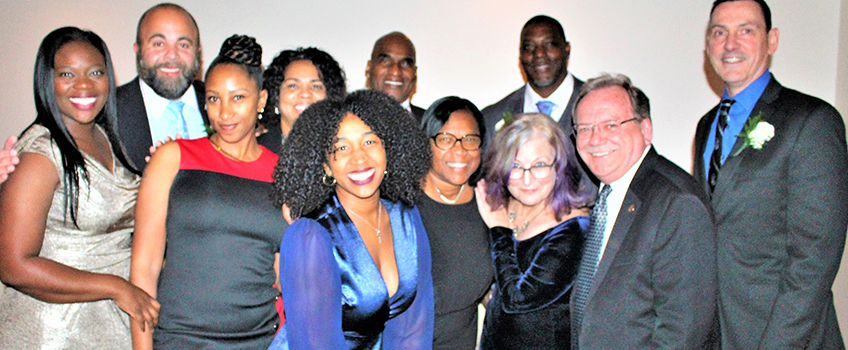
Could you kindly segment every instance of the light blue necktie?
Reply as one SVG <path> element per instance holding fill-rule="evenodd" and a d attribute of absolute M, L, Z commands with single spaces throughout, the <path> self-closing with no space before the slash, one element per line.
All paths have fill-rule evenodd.
<path fill-rule="evenodd" d="M 556 104 L 550 101 L 544 100 L 542 100 L 538 102 L 537 101 L 536 105 L 540 113 L 550 116 L 553 109 L 556 105 Z"/>
<path fill-rule="evenodd" d="M 611 186 L 604 184 L 601 190 L 597 201 L 591 213 L 590 225 L 588 231 L 588 237 L 585 244 L 583 255 L 579 269 L 574 292 L 574 301 L 572 305 L 572 349 L 575 350 L 579 349 L 578 338 L 588 294 L 593 282 L 599 260 L 602 240 L 605 230 L 607 215 L 607 205 L 606 201 L 608 196 L 612 190 Z"/>
<path fill-rule="evenodd" d="M 182 112 L 184 104 L 182 101 L 177 100 L 175 101 L 170 101 L 167 106 L 165 111 L 163 112 L 163 116 L 170 122 L 175 133 L 180 135 L 184 139 L 191 139 L 188 131 L 186 122 Z"/>

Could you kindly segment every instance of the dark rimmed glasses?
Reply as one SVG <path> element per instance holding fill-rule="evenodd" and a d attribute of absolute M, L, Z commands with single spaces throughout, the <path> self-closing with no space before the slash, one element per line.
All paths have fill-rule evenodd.
<path fill-rule="evenodd" d="M 537 163 L 532 166 L 528 168 L 524 168 L 518 165 L 519 164 L 514 164 L 509 174 L 509 180 L 518 180 L 523 178 L 525 173 L 528 172 L 532 175 L 534 179 L 541 179 L 546 178 L 550 175 L 553 164 Z"/>
<path fill-rule="evenodd" d="M 482 142 L 480 135 L 474 134 L 470 134 L 459 137 L 449 133 L 444 132 L 435 134 L 430 138 L 433 140 L 436 147 L 443 150 L 449 150 L 455 146 L 457 142 L 460 142 L 462 148 L 468 151 L 475 151 L 480 149 Z"/>

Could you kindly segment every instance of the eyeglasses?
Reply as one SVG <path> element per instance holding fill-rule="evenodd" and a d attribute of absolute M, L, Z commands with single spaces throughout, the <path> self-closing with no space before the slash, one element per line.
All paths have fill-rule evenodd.
<path fill-rule="evenodd" d="M 462 148 L 468 151 L 474 151 L 479 149 L 482 143 L 481 135 L 470 134 L 459 137 L 449 133 L 444 132 L 442 133 L 438 133 L 431 137 L 436 147 L 443 150 L 448 150 L 454 147 L 458 141 L 462 147 Z"/>
<path fill-rule="evenodd" d="M 607 134 L 615 134 L 620 130 L 620 126 L 626 123 L 637 120 L 637 118 L 633 118 L 623 121 L 610 121 L 597 124 L 577 124 L 572 127 L 577 137 L 586 137 L 591 136 L 597 127 L 597 130 Z"/>
<path fill-rule="evenodd" d="M 510 172 L 509 177 L 510 180 L 514 180 L 523 179 L 525 172 L 529 172 L 533 177 L 535 179 L 539 179 L 548 177 L 551 173 L 551 171 L 553 164 L 538 163 L 528 168 L 524 168 L 519 166 L 518 164 L 514 164 Z"/>

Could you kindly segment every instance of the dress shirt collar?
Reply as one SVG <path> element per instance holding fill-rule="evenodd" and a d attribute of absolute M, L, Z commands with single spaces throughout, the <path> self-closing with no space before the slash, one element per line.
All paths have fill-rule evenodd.
<path fill-rule="evenodd" d="M 159 95 L 145 82 L 139 78 L 140 88 L 148 118 L 150 121 L 158 122 L 170 100 L 166 99 Z M 189 107 L 195 110 L 199 110 L 195 89 L 192 83 L 190 84 L 188 90 L 181 96 L 179 100 L 184 103 L 184 110 Z"/>
<path fill-rule="evenodd" d="M 749 111 L 753 109 L 754 106 L 764 91 L 771 78 L 770 70 L 766 69 L 766 71 L 758 78 L 750 84 L 743 90 L 734 96 L 730 97 L 726 88 L 725 87 L 722 99 L 732 99 L 736 101 L 731 109 L 738 106 L 743 108 Z"/>
<path fill-rule="evenodd" d="M 639 160 L 619 179 L 614 181 L 608 185 L 612 187 L 612 191 L 607 198 L 607 218 L 601 248 L 601 258 L 608 241 L 624 200 L 635 174 L 652 146 L 650 144 L 643 152 Z M 600 185 L 599 190 L 603 187 Z"/>
<path fill-rule="evenodd" d="M 571 73 L 569 71 L 566 77 L 556 90 L 547 98 L 543 98 L 533 90 L 529 83 L 525 85 L 524 108 L 524 113 L 534 113 L 539 112 L 536 102 L 537 103 L 542 100 L 550 101 L 556 104 L 551 111 L 551 118 L 558 122 L 570 101 L 574 86 L 574 79 Z"/>

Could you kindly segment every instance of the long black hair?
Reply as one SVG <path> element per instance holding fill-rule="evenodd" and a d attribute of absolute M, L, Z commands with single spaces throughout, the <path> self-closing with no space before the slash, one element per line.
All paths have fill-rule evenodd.
<path fill-rule="evenodd" d="M 54 88 L 55 57 L 60 48 L 69 43 L 78 42 L 90 44 L 104 57 L 109 86 L 107 101 L 95 119 L 95 123 L 103 128 L 111 145 L 114 155 L 121 164 L 130 169 L 115 130 L 116 106 L 115 76 L 109 51 L 105 43 L 97 34 L 74 27 L 62 27 L 51 32 L 43 40 L 37 53 L 34 74 L 34 95 L 37 114 L 34 124 L 39 124 L 48 129 L 61 154 L 64 177 L 65 207 L 65 217 L 70 216 L 73 223 L 78 227 L 77 220 L 80 181 L 88 182 L 88 176 L 83 156 L 74 139 L 63 122 L 61 113 L 58 108 Z"/>

